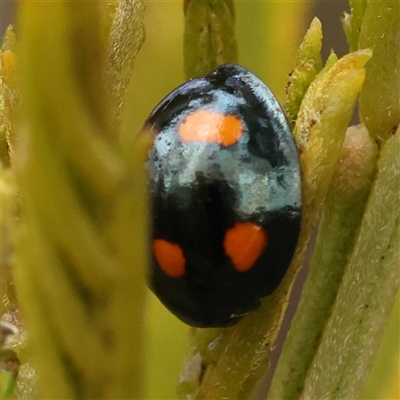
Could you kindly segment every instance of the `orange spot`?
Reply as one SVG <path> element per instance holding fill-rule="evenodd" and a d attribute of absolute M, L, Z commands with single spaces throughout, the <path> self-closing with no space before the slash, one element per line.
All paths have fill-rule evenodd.
<path fill-rule="evenodd" d="M 225 235 L 223 244 L 224 246 L 225 252 L 230 258 L 235 269 L 239 272 L 245 272 L 252 268 L 254 263 L 266 248 L 268 243 L 268 236 L 266 231 L 262 227 L 250 222 L 237 222 L 232 228 L 228 229 Z"/>
<path fill-rule="evenodd" d="M 195 142 L 217 143 L 226 146 L 234 145 L 241 137 L 244 129 L 241 121 L 237 116 L 224 114 L 207 110 L 198 110 L 188 115 L 186 119 L 181 124 L 179 128 L 179 134 L 182 140 L 188 142 L 196 141 Z"/>
<path fill-rule="evenodd" d="M 157 261 L 160 267 L 168 276 L 176 278 L 183 276 L 185 273 L 185 259 L 181 248 L 178 244 L 169 242 L 165 240 L 161 239 L 156 239 L 153 243 L 153 250 Z"/>

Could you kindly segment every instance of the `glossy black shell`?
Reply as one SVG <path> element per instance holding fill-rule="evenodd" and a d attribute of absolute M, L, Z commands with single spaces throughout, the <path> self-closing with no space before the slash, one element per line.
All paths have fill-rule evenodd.
<path fill-rule="evenodd" d="M 292 134 L 281 107 L 266 85 L 247 69 L 237 65 L 222 65 L 210 74 L 190 81 L 178 87 L 157 105 L 145 123 L 155 134 L 154 144 L 150 151 L 148 167 L 152 202 L 153 224 L 153 239 L 161 238 L 180 245 L 185 255 L 187 274 L 180 278 L 170 278 L 160 269 L 154 256 L 150 276 L 150 287 L 168 309 L 186 323 L 198 327 L 228 326 L 237 322 L 244 314 L 259 307 L 261 298 L 272 293 L 282 280 L 291 261 L 299 236 L 301 211 L 301 183 L 298 156 Z M 244 125 L 244 132 L 238 143 L 225 147 L 216 143 L 182 142 L 177 132 L 177 126 L 196 109 L 204 109 L 240 117 Z M 238 221 L 252 221 L 268 230 L 268 246 L 250 270 L 243 273 L 236 272 L 224 252 L 222 244 L 224 233 Z"/>

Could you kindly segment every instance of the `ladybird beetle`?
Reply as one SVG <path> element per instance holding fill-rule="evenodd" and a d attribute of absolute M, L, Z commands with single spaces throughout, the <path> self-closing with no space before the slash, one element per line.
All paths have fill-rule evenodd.
<path fill-rule="evenodd" d="M 207 75 L 188 81 L 174 90 L 158 104 L 144 125 L 155 133 L 154 142 L 150 150 L 148 167 L 153 215 L 152 238 L 152 265 L 150 273 L 150 287 L 168 309 L 187 324 L 199 327 L 226 327 L 234 324 L 244 315 L 260 306 L 260 299 L 272 293 L 281 282 L 291 261 L 299 236 L 301 212 L 301 182 L 298 155 L 292 134 L 281 107 L 266 85 L 251 72 L 239 65 L 222 65 Z"/>

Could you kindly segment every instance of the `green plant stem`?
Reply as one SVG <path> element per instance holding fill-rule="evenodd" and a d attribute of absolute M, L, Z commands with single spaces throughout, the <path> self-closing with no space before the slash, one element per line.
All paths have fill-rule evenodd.
<path fill-rule="evenodd" d="M 210 72 L 218 66 L 225 63 L 237 63 L 237 46 L 234 33 L 234 12 L 232 0 L 209 0 L 205 1 L 197 0 L 192 0 L 188 3 L 185 15 L 184 54 L 184 62 L 186 79 L 197 77 Z"/>

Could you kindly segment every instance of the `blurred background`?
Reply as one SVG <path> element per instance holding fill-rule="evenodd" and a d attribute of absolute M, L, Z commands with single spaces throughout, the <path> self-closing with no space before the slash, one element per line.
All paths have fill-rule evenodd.
<path fill-rule="evenodd" d="M 340 57 L 348 52 L 347 46 L 341 25 L 341 20 L 344 11 L 348 11 L 348 2 L 340 0 L 292 1 L 243 1 L 236 1 L 236 32 L 239 49 L 239 63 L 248 68 L 268 84 L 279 100 L 283 100 L 287 76 L 293 65 L 296 50 L 313 17 L 317 16 L 322 22 L 324 36 L 323 57 L 325 60 L 332 48 Z M 183 8 L 181 1 L 146 1 L 146 23 L 147 40 L 138 56 L 130 88 L 130 95 L 126 106 L 123 127 L 124 134 L 129 135 L 134 134 L 154 107 L 166 94 L 184 81 L 182 52 Z M 185 354 L 187 327 L 162 307 L 149 291 L 148 300 L 148 361 L 146 391 L 146 399 L 176 399 L 175 388 Z M 390 399 L 399 398 L 398 382 L 399 359 L 392 354 L 399 354 L 398 346 L 399 330 L 399 301 L 393 311 L 390 326 L 387 331 L 364 394 L 363 399 Z M 1 29 L 2 35 L 8 25 L 14 23 L 15 1 L 1 0 Z M 301 284 L 293 296 L 292 313 L 299 296 Z"/>

